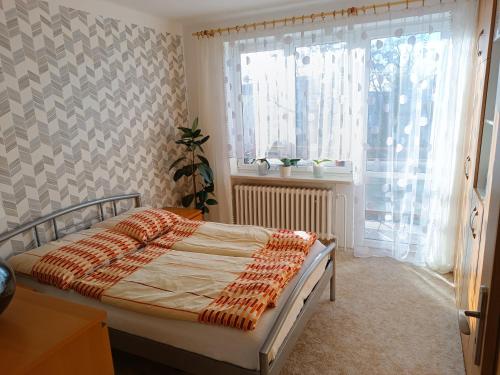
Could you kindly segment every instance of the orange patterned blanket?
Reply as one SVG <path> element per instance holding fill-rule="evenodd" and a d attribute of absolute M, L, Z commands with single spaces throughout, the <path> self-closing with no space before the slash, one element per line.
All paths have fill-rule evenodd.
<path fill-rule="evenodd" d="M 311 247 L 316 239 L 316 235 L 312 233 L 306 234 L 298 234 L 292 231 L 281 230 L 272 234 L 271 238 L 265 246 L 252 255 L 253 260 L 239 276 L 236 280 L 226 287 L 216 299 L 199 314 L 199 321 L 233 327 L 248 330 L 254 329 L 258 320 L 267 307 L 274 307 L 281 292 L 288 283 L 299 271 Z"/>
<path fill-rule="evenodd" d="M 116 306 L 162 317 L 190 320 L 233 327 L 245 330 L 253 330 L 266 308 L 275 306 L 279 296 L 287 284 L 298 272 L 316 238 L 316 234 L 283 230 L 266 230 L 256 227 L 232 226 L 181 219 L 166 234 L 151 242 L 142 250 L 128 255 L 77 280 L 70 286 L 77 292 Z M 239 248 L 237 253 L 232 252 L 233 248 Z"/>
<path fill-rule="evenodd" d="M 160 238 L 162 242 L 166 246 L 158 246 L 154 243 L 145 247 L 145 249 L 126 256 L 111 265 L 101 268 L 85 277 L 79 279 L 72 284 L 72 288 L 79 293 L 85 296 L 93 298 L 100 299 L 105 291 L 114 285 L 171 250 L 171 246 L 175 243 L 193 234 L 202 223 L 201 221 L 180 220 L 172 229 L 172 230 Z"/>

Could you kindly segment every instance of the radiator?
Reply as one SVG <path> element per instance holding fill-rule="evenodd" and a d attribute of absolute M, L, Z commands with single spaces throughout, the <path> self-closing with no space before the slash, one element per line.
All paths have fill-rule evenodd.
<path fill-rule="evenodd" d="M 235 185 L 235 220 L 237 224 L 255 225 L 273 228 L 281 228 L 295 230 L 312 231 L 317 233 L 320 239 L 329 240 L 333 238 L 333 230 L 335 195 L 333 190 L 289 187 L 281 187 L 246 185 Z"/>

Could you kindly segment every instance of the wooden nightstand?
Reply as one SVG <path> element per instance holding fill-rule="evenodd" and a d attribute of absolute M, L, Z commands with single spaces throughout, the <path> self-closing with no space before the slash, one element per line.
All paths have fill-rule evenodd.
<path fill-rule="evenodd" d="M 52 375 L 65 374 L 113 374 L 113 366 L 107 327 L 105 323 L 106 312 L 39 293 L 18 286 L 11 304 L 0 317 L 0 354 L 1 372 L 7 374 L 48 374 Z"/>
<path fill-rule="evenodd" d="M 194 220 L 202 221 L 203 219 L 203 215 L 201 211 L 197 209 L 191 208 L 166 207 L 165 210 L 169 211 L 178 215 L 189 219 Z"/>

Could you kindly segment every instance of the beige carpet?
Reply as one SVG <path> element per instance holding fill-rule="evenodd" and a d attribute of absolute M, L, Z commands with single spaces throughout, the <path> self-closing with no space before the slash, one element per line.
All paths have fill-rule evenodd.
<path fill-rule="evenodd" d="M 323 295 L 316 312 L 302 335 L 283 370 L 281 375 L 298 374 L 437 374 L 464 374 L 463 362 L 452 286 L 446 279 L 425 269 L 404 264 L 388 258 L 355 258 L 339 251 L 337 274 L 337 301 L 333 304 L 328 301 L 327 290 Z"/>
<path fill-rule="evenodd" d="M 360 375 L 367 374 L 412 374 L 427 375 L 464 374 L 452 285 L 444 278 L 434 274 L 425 269 L 411 266 L 386 258 L 355 258 L 339 251 L 337 271 L 337 301 L 333 303 L 328 302 L 328 289 L 323 295 L 317 309 L 296 346 L 283 370 L 281 375 L 346 374 Z M 180 374 L 180 372 L 131 356 L 114 352 L 116 374 Z"/>

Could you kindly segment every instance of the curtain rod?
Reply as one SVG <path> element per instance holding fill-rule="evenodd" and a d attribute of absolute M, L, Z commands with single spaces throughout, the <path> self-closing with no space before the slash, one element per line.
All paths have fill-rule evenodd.
<path fill-rule="evenodd" d="M 416 3 L 420 3 L 422 7 L 425 6 L 425 0 L 399 0 L 397 1 L 379 3 L 358 7 L 354 7 L 344 8 L 327 12 L 313 13 L 309 15 L 294 16 L 246 24 L 214 29 L 207 29 L 192 33 L 192 36 L 199 38 L 211 38 L 225 34 L 229 34 L 232 32 L 246 32 L 250 29 L 255 31 L 258 28 L 266 29 L 268 26 L 273 28 L 280 25 L 287 26 L 296 24 L 298 21 L 303 25 L 307 19 L 311 23 L 315 22 L 319 20 L 322 22 L 329 18 L 335 19 L 338 17 L 345 17 L 358 16 L 360 13 L 365 14 L 369 12 L 377 13 L 377 9 L 384 8 L 390 11 L 392 7 L 403 5 L 406 5 L 406 9 L 409 9 L 409 4 Z"/>

